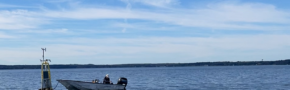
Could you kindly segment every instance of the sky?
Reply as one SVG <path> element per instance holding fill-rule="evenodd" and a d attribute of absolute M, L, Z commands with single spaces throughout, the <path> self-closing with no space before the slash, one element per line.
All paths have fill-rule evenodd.
<path fill-rule="evenodd" d="M 41 63 L 42 53 L 41 48 L 46 48 L 45 58 L 52 60 L 51 64 L 120 64 L 143 63 L 183 63 L 204 62 L 227 61 L 250 61 L 271 60 L 278 60 L 289 59 L 290 45 L 290 0 L 193 0 L 0 0 L 0 65 L 36 65 Z"/>

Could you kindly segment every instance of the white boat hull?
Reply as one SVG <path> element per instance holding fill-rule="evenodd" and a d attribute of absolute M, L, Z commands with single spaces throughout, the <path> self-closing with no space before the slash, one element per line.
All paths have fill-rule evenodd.
<path fill-rule="evenodd" d="M 125 88 L 125 86 L 124 85 L 112 84 L 105 84 L 99 83 L 85 82 L 81 81 L 67 80 L 56 80 L 64 86 L 69 90 L 124 90 Z"/>

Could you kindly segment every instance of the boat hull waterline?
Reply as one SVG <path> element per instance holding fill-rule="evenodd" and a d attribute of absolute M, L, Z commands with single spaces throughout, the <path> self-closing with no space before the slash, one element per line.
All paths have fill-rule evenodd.
<path fill-rule="evenodd" d="M 99 83 L 85 82 L 81 81 L 69 80 L 56 80 L 64 86 L 69 90 L 124 90 L 125 88 L 125 86 L 124 85 L 114 84 L 107 84 Z"/>

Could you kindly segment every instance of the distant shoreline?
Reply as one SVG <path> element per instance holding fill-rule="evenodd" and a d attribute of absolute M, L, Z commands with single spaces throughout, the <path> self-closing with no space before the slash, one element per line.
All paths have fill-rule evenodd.
<path fill-rule="evenodd" d="M 176 67 L 195 66 L 243 66 L 262 65 L 290 65 L 290 59 L 285 59 L 285 60 L 267 61 L 239 61 L 233 62 L 229 61 L 211 62 L 205 62 L 187 63 L 162 63 L 144 64 L 122 64 L 104 65 L 85 64 L 58 64 L 50 65 L 50 68 L 53 69 L 58 69 L 77 68 L 118 68 L 137 67 Z M 41 65 L 0 65 L 0 70 L 7 69 L 41 69 Z"/>

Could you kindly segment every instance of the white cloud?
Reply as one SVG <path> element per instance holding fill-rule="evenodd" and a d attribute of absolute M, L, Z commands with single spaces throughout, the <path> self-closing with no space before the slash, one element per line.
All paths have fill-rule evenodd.
<path fill-rule="evenodd" d="M 79 7 L 82 5 L 78 5 L 72 9 L 63 9 L 59 11 L 51 10 L 38 11 L 18 10 L 0 10 L 0 29 L 25 29 L 36 28 L 40 25 L 44 24 L 48 24 L 48 20 L 68 19 L 79 19 L 83 20 L 98 19 L 129 19 L 143 20 L 154 21 L 172 24 L 184 26 L 195 27 L 199 27 L 215 29 L 232 30 L 245 30 L 243 29 L 252 30 L 285 30 L 289 28 L 290 18 L 289 19 L 290 13 L 287 11 L 278 9 L 274 6 L 269 4 L 253 3 L 213 3 L 204 8 L 198 8 L 186 9 L 180 8 L 170 9 L 166 9 L 162 11 L 155 11 L 143 9 L 131 9 L 130 7 L 124 8 L 109 8 Z M 152 1 L 148 0 L 142 1 L 133 1 L 131 2 L 156 3 L 162 3 L 167 6 L 167 3 L 177 2 L 178 1 L 164 0 L 156 0 Z"/>
<path fill-rule="evenodd" d="M 245 30 L 243 29 L 252 30 L 285 30 L 289 28 L 290 18 L 289 19 L 290 13 L 285 10 L 281 10 L 272 5 L 268 4 L 254 3 L 230 3 L 225 2 L 221 3 L 214 3 L 208 4 L 208 6 L 204 8 L 174 8 L 155 11 L 143 9 L 131 9 L 130 4 L 125 8 L 121 8 L 105 7 L 101 8 L 87 7 L 81 7 L 81 5 L 77 5 L 72 9 L 52 10 L 35 11 L 23 10 L 0 10 L 0 29 L 24 29 L 37 28 L 39 25 L 48 24 L 48 20 L 71 19 L 91 20 L 92 19 L 129 19 L 143 20 L 154 21 L 172 24 L 183 26 L 208 28 L 214 29 L 233 30 Z M 140 2 L 159 6 L 163 6 L 179 1 L 171 0 L 137 0 L 133 0 L 129 2 Z"/>
<path fill-rule="evenodd" d="M 93 37 L 89 38 L 78 38 L 56 37 L 53 39 L 38 38 L 33 40 L 39 41 L 28 45 L 12 48 L 0 47 L 1 60 L 11 61 L 11 64 L 18 62 L 32 61 L 32 59 L 37 61 L 41 54 L 37 55 L 42 50 L 36 51 L 35 47 L 40 48 L 45 45 L 49 51 L 48 56 L 54 59 L 61 63 L 67 63 L 67 58 L 71 60 L 75 60 L 74 63 L 140 63 L 150 60 L 156 61 L 168 59 L 168 62 L 179 62 L 214 61 L 215 59 L 226 60 L 237 58 L 247 60 L 253 60 L 262 57 L 270 59 L 275 58 L 287 58 L 287 54 L 290 44 L 287 40 L 290 36 L 286 34 L 280 35 L 271 34 L 267 35 L 240 35 L 230 36 L 232 35 L 213 37 L 159 37 L 119 38 L 97 38 Z M 86 33 L 90 32 L 99 33 L 120 33 L 129 31 L 129 28 L 148 28 L 155 27 L 150 25 L 151 22 L 156 22 L 171 25 L 208 28 L 216 30 L 218 29 L 227 30 L 289 30 L 289 14 L 287 10 L 282 10 L 272 5 L 256 3 L 213 3 L 204 8 L 162 8 L 157 11 L 144 9 L 132 9 L 129 4 L 127 8 L 100 7 L 96 8 L 92 7 L 80 7 L 81 5 L 72 9 L 52 10 L 37 11 L 21 10 L 0 10 L 0 29 L 18 29 L 18 32 L 35 33 L 69 33 L 68 29 L 40 29 L 38 25 L 49 24 L 46 20 L 56 21 L 61 20 L 81 20 L 104 19 L 125 19 L 124 23 L 117 23 L 109 24 L 115 27 L 122 27 L 123 31 L 105 30 L 101 31 L 91 30 L 87 30 L 79 33 Z M 143 1 L 135 1 L 153 6 L 160 7 L 171 6 L 164 1 L 156 1 L 162 4 L 155 4 L 151 2 Z M 0 33 L 0 38 L 13 38 L 15 37 L 4 33 Z M 127 20 L 137 20 L 133 24 L 127 23 Z M 0 43 L 7 43 L 4 39 Z M 147 22 L 146 26 L 142 21 Z M 147 60 L 140 60 L 145 57 Z M 94 60 L 104 60 L 101 62 Z M 42 42 L 46 44 L 37 44 Z M 143 23 L 140 24 L 138 20 Z M 82 60 L 88 60 L 88 62 Z M 21 41 L 22 39 L 17 39 Z"/>
<path fill-rule="evenodd" d="M 266 50 L 286 47 L 290 46 L 290 42 L 287 42 L 286 38 L 290 38 L 290 35 L 266 35 L 260 34 L 262 35 L 230 35 L 215 37 L 156 37 L 124 38 L 102 38 L 98 39 L 82 38 L 60 39 L 55 39 L 51 41 L 46 41 L 49 42 L 53 42 L 57 43 L 59 42 L 70 43 L 78 45 L 85 45 L 92 46 L 92 48 L 95 46 L 107 46 L 111 48 L 116 47 L 149 47 L 156 47 L 156 49 L 143 49 L 146 51 L 157 50 L 153 52 L 166 52 L 187 51 L 191 51 L 193 50 L 185 49 L 179 49 L 181 48 L 185 48 L 182 46 L 187 46 L 198 47 L 195 49 L 201 48 L 216 49 L 229 50 L 233 49 L 238 50 Z M 168 46 L 177 46 L 180 48 L 164 49 L 165 50 L 170 50 L 168 51 L 158 51 L 158 50 Z M 124 52 L 131 52 L 128 50 L 124 50 Z M 113 53 L 116 50 L 112 49 L 111 49 L 109 51 L 112 50 Z M 134 50 L 138 51 L 138 49 L 131 49 Z M 104 52 L 108 51 L 108 50 L 104 51 Z M 121 50 L 117 50 L 116 51 L 120 51 Z"/>
<path fill-rule="evenodd" d="M 14 5 L 2 3 L 0 3 L 0 8 L 36 8 L 32 6 L 28 6 Z"/>
<path fill-rule="evenodd" d="M 46 33 L 44 34 L 51 33 L 69 33 L 68 29 L 64 28 L 60 29 L 53 29 L 39 30 L 40 29 L 34 30 L 27 30 L 19 31 L 17 32 L 26 33 Z"/>
<path fill-rule="evenodd" d="M 237 29 L 243 29 L 264 30 L 284 30 L 288 28 L 289 28 L 288 25 L 290 21 L 289 17 L 290 15 L 287 11 L 278 10 L 272 5 L 264 4 L 242 3 L 219 3 L 217 4 L 210 4 L 207 8 L 182 10 L 182 9 L 172 11 L 172 12 L 162 15 L 158 14 L 160 15 L 155 19 L 162 21 L 176 24 L 186 26 L 213 28 L 226 30 Z M 278 24 L 283 24 L 281 25 L 276 25 Z M 175 13 L 178 12 L 178 14 Z"/>
<path fill-rule="evenodd" d="M 32 12 L 25 10 L 0 10 L 0 29 L 4 30 L 17 29 L 24 29 L 35 28 L 39 25 L 45 23 L 47 22 L 40 18 L 36 18 L 38 17 L 36 12 Z"/>
<path fill-rule="evenodd" d="M 217 4 L 212 4 L 207 7 L 209 8 L 204 9 L 200 9 L 195 11 L 197 17 L 206 17 L 208 18 L 204 20 L 207 21 L 209 21 L 225 23 L 225 24 L 230 23 L 250 23 L 248 24 L 255 23 L 272 23 L 283 24 L 288 23 L 290 22 L 288 17 L 290 14 L 286 11 L 278 10 L 275 6 L 267 4 L 251 3 L 221 3 Z"/>
<path fill-rule="evenodd" d="M 29 59 L 33 59 L 37 62 L 41 55 L 40 47 L 46 47 L 48 50 L 46 55 L 51 59 L 58 61 L 56 63 L 66 63 L 67 59 L 75 61 L 69 63 L 96 63 L 100 64 L 113 63 L 145 63 L 150 59 L 155 62 L 161 62 L 165 60 L 168 62 L 196 62 L 205 61 L 246 60 L 259 60 L 263 58 L 266 60 L 284 59 L 288 58 L 287 52 L 289 51 L 290 43 L 286 38 L 290 38 L 290 35 L 245 35 L 233 36 L 230 35 L 226 36 L 222 36 L 213 38 L 209 37 L 181 37 L 177 38 L 169 37 L 151 37 L 129 38 L 101 38 L 97 39 L 87 38 L 55 39 L 51 40 L 41 40 L 41 43 L 49 43 L 49 44 L 38 46 L 29 46 L 13 48 L 1 48 L 0 54 L 4 56 L 0 58 L 0 60 L 13 60 L 21 62 Z M 143 60 L 143 58 L 147 58 L 148 60 Z M 100 60 L 106 60 L 104 61 L 99 61 Z"/>
<path fill-rule="evenodd" d="M 44 13 L 45 16 L 49 17 L 62 18 L 79 19 L 115 19 L 132 18 L 138 18 L 138 16 L 137 15 L 132 13 L 128 13 L 126 9 L 110 9 L 94 8 L 79 8 L 75 10 L 53 11 L 49 11 Z"/>
<path fill-rule="evenodd" d="M 15 36 L 9 35 L 5 33 L 0 32 L 0 39 L 3 38 L 15 38 Z"/>
<path fill-rule="evenodd" d="M 112 25 L 112 26 L 117 27 L 130 28 L 136 28 L 135 25 L 130 24 L 126 23 L 115 23 L 113 24 Z"/>
<path fill-rule="evenodd" d="M 165 7 L 170 7 L 171 5 L 175 5 L 179 3 L 178 0 L 120 0 L 123 1 L 133 3 L 141 3 L 147 5 L 158 7 L 167 8 Z"/>
<path fill-rule="evenodd" d="M 45 16 L 57 18 L 83 19 L 130 19 L 145 20 L 162 22 L 172 24 L 184 26 L 209 28 L 229 30 L 236 29 L 241 30 L 245 29 L 250 30 L 248 29 L 257 30 L 284 30 L 289 28 L 289 24 L 290 20 L 289 18 L 290 14 L 286 11 L 280 10 L 276 8 L 272 5 L 267 4 L 251 3 L 217 3 L 215 4 L 209 4 L 207 8 L 191 9 L 183 9 L 179 8 L 173 9 L 166 9 L 166 11 L 161 12 L 146 10 L 131 9 L 129 12 L 127 9 L 117 8 L 85 8 L 81 7 L 77 9 L 60 11 L 51 11 L 45 12 Z"/>
<path fill-rule="evenodd" d="M 11 48 L 6 48 L 8 47 L 4 48 L 2 46 L 0 53 L 1 54 L 3 55 L 0 58 L 0 60 L 6 62 L 5 64 L 9 64 L 12 65 L 19 64 L 17 65 L 22 64 L 22 65 L 24 64 L 28 64 L 35 61 L 36 63 L 40 63 L 39 61 L 41 58 L 41 54 L 43 53 L 36 53 L 38 52 L 33 49 L 34 48 L 27 47 L 15 48 L 17 47 Z M 28 62 L 30 63 L 25 63 Z M 37 57 L 38 56 L 40 57 Z"/>

